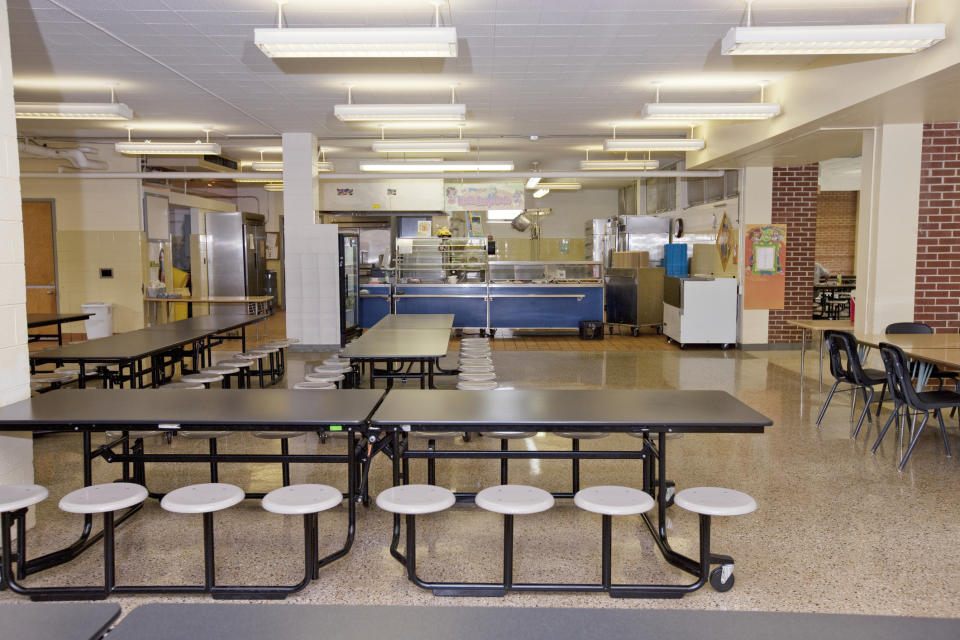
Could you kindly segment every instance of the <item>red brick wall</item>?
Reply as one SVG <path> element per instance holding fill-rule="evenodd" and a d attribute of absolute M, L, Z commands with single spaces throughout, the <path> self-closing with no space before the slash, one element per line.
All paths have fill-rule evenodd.
<path fill-rule="evenodd" d="M 957 332 L 960 327 L 960 123 L 925 124 L 923 133 L 919 209 L 919 225 L 915 295 L 915 321 L 928 323 L 939 332 Z"/>
<path fill-rule="evenodd" d="M 832 273 L 851 275 L 855 273 L 856 228 L 857 224 L 859 191 L 824 191 L 819 194 L 816 227 L 815 261 Z"/>
<path fill-rule="evenodd" d="M 773 172 L 772 209 L 772 224 L 787 224 L 787 248 L 785 262 L 786 280 L 784 310 L 770 310 L 768 330 L 768 338 L 770 343 L 798 342 L 802 339 L 800 330 L 785 323 L 789 320 L 808 319 L 812 316 L 813 292 L 813 279 L 818 201 L 818 164 L 799 167 L 774 167 Z"/>

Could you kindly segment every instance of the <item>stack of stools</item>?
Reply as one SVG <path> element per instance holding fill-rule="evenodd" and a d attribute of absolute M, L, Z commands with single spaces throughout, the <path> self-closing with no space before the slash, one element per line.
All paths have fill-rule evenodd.
<path fill-rule="evenodd" d="M 338 364 L 324 364 L 313 367 L 312 371 L 305 374 L 305 380 L 312 382 L 331 382 L 336 383 L 339 387 L 356 386 L 356 378 L 354 368 L 348 363 L 342 363 Z"/>

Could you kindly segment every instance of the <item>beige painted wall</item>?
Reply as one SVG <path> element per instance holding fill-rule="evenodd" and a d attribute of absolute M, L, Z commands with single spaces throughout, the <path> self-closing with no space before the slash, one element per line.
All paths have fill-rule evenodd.
<path fill-rule="evenodd" d="M 741 225 L 739 242 L 741 247 L 745 246 L 745 229 L 748 224 L 769 224 L 772 219 L 772 167 L 748 167 L 742 173 L 741 219 L 745 222 Z M 740 328 L 739 343 L 747 345 L 768 344 L 769 310 L 743 310 L 743 300 L 741 292 L 740 301 Z M 744 275 L 744 266 L 742 258 L 739 262 L 739 276 L 742 284 Z"/>

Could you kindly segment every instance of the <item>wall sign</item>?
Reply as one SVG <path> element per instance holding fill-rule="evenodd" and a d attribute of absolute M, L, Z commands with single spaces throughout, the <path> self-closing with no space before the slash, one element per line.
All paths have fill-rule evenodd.
<path fill-rule="evenodd" d="M 524 182 L 513 182 L 465 183 L 446 182 L 444 186 L 444 208 L 445 212 L 462 211 L 483 211 L 503 209 L 525 209 L 524 192 Z"/>
<path fill-rule="evenodd" d="M 787 225 L 747 225 L 745 231 L 744 309 L 784 309 L 785 266 L 787 239 Z"/>

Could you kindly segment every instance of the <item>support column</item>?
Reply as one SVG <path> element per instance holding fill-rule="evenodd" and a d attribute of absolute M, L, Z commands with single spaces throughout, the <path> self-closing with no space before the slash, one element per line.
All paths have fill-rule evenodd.
<path fill-rule="evenodd" d="M 340 343 L 339 266 L 337 224 L 317 224 L 319 204 L 319 184 L 315 167 L 318 150 L 316 137 L 310 133 L 284 133 L 282 137 L 284 189 L 283 198 L 285 254 L 287 337 L 301 339 L 298 348 L 312 350 L 328 350 L 338 348 Z"/>
<path fill-rule="evenodd" d="M 741 186 L 739 236 L 740 257 L 737 276 L 742 284 L 745 280 L 745 267 L 744 263 L 745 231 L 747 225 L 771 223 L 772 205 L 773 171 L 772 167 L 748 167 L 742 171 L 743 181 Z M 742 288 L 739 303 L 740 319 L 738 342 L 743 346 L 749 347 L 768 343 L 769 310 L 748 310 L 743 308 Z"/>
<path fill-rule="evenodd" d="M 862 146 L 862 182 L 858 220 L 855 331 L 868 334 L 880 334 L 890 322 L 913 321 L 916 273 L 919 197 L 921 169 L 922 123 L 885 125 L 864 132 Z"/>
<path fill-rule="evenodd" d="M 24 262 L 24 245 L 19 177 L 19 167 L 14 110 L 12 71 L 7 8 L 6 3 L 0 3 L 0 405 L 7 405 L 30 397 L 26 317 L 26 296 Z M 32 439 L 29 434 L 1 433 L 0 438 L 0 484 L 32 483 L 34 479 Z"/>

